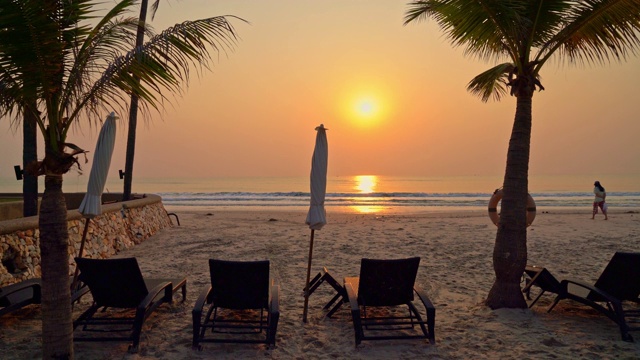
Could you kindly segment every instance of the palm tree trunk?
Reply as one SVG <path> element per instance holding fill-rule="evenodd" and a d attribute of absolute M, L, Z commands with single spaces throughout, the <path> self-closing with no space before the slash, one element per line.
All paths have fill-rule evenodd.
<path fill-rule="evenodd" d="M 486 305 L 493 309 L 502 308 L 527 308 L 526 302 L 520 288 L 520 282 L 527 260 L 526 227 L 526 208 L 528 193 L 528 172 L 532 119 L 532 93 L 517 97 L 517 103 L 516 114 L 508 149 L 506 169 L 503 186 L 503 194 L 500 219 L 493 254 L 493 262 L 496 279 L 487 297 Z"/>
<path fill-rule="evenodd" d="M 136 94 L 132 94 L 131 96 L 129 120 L 126 155 L 123 196 L 123 201 L 131 200 L 132 185 L 133 165 L 135 152 L 136 132 L 137 125 L 138 103 L 139 99 Z M 148 2 L 148 0 L 142 0 L 140 7 L 139 24 L 137 30 L 136 47 L 142 46 L 144 42 L 144 25 L 146 21 Z M 140 81 L 137 77 L 135 81 Z"/>
<path fill-rule="evenodd" d="M 23 180 L 23 216 L 28 217 L 37 215 L 38 197 L 38 178 L 36 174 L 28 170 L 37 160 L 37 128 L 35 116 L 31 111 L 25 111 L 23 122 L 23 167 L 24 171 Z M 33 104 L 32 108 L 36 108 L 38 104 Z"/>
<path fill-rule="evenodd" d="M 63 175 L 45 175 L 45 190 L 43 195 L 39 217 L 42 281 L 42 317 L 43 321 L 42 330 L 43 359 L 73 359 L 73 336 L 71 300 L 69 278 L 69 266 L 67 216 L 66 202 L 62 191 Z"/>

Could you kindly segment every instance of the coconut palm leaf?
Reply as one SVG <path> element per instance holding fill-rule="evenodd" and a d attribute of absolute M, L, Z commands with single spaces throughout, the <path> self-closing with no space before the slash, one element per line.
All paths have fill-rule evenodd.
<path fill-rule="evenodd" d="M 471 80 L 466 89 L 473 94 L 479 96 L 483 102 L 487 102 L 492 97 L 498 102 L 507 92 L 507 87 L 509 84 L 509 75 L 514 73 L 515 68 L 512 63 L 503 63 L 492 68 L 478 75 Z"/>
<path fill-rule="evenodd" d="M 640 41 L 638 34 L 640 27 L 640 0 L 627 0 L 599 1 L 591 0 L 578 2 L 568 10 L 564 21 L 567 25 L 560 29 L 544 46 L 538 59 L 543 63 L 553 55 L 563 60 L 581 64 L 600 64 L 607 63 L 612 59 L 620 61 L 626 59 L 630 54 L 637 55 L 638 48 Z"/>
<path fill-rule="evenodd" d="M 183 22 L 152 37 L 141 48 L 133 48 L 132 44 L 122 45 L 133 49 L 113 59 L 97 81 L 93 83 L 90 89 L 82 92 L 70 114 L 73 119 L 82 111 L 96 112 L 102 110 L 96 106 L 126 107 L 127 99 L 126 94 L 136 93 L 139 98 L 157 110 L 167 98 L 167 94 L 180 93 L 182 84 L 189 81 L 191 67 L 208 67 L 211 60 L 209 52 L 211 48 L 218 52 L 228 53 L 236 44 L 235 30 L 225 17 L 214 17 L 200 20 Z M 128 26 L 133 25 L 129 21 Z"/>

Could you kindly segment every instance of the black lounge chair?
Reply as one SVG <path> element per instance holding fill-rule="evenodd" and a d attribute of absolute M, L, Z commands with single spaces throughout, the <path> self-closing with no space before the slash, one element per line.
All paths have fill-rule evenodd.
<path fill-rule="evenodd" d="M 279 287 L 270 279 L 269 270 L 269 261 L 228 261 L 209 259 L 211 283 L 200 295 L 192 311 L 193 323 L 193 348 L 201 350 L 201 342 L 224 343 L 263 343 L 268 346 L 275 345 L 277 328 L 279 317 Z M 209 305 L 208 310 L 203 317 L 204 305 Z M 211 331 L 211 338 L 205 338 L 206 331 Z"/>
<path fill-rule="evenodd" d="M 135 258 L 101 259 L 75 258 L 80 271 L 80 279 L 89 289 L 93 297 L 93 304 L 73 322 L 74 330 L 80 326 L 83 331 L 101 333 L 126 332 L 126 336 L 75 336 L 73 341 L 131 341 L 129 352 L 133 353 L 137 352 L 143 323 L 157 307 L 164 303 L 171 303 L 175 291 L 182 289 L 182 302 L 186 297 L 186 278 L 176 279 L 144 279 Z M 108 308 L 127 309 L 135 310 L 135 314 L 112 314 L 104 310 Z M 104 309 L 98 313 L 100 308 Z"/>
<path fill-rule="evenodd" d="M 330 317 L 341 307 L 343 303 L 348 303 L 347 296 L 343 286 L 339 284 L 337 280 L 331 275 L 326 267 L 325 267 L 309 282 L 309 296 L 323 283 L 327 283 L 337 292 L 323 308 L 325 310 L 329 310 L 326 316 Z M 306 292 L 306 287 L 303 291 L 303 297 Z"/>
<path fill-rule="evenodd" d="M 640 330 L 638 326 L 632 327 L 628 324 L 637 324 L 640 319 L 640 266 L 640 253 L 628 253 L 616 252 L 594 285 L 590 285 L 580 281 L 566 280 L 561 280 L 561 290 L 548 311 L 552 310 L 561 299 L 570 299 L 592 307 L 607 316 L 619 326 L 622 340 L 632 342 L 633 338 L 628 332 L 632 330 Z M 622 305 L 628 305 L 624 302 L 636 303 L 634 307 L 625 309 Z"/>
<path fill-rule="evenodd" d="M 30 279 L 0 288 L 0 316 L 10 313 L 31 304 L 41 304 L 41 290 L 40 279 Z"/>
<path fill-rule="evenodd" d="M 539 300 L 542 295 L 546 292 L 557 294 L 561 291 L 561 284 L 546 268 L 535 266 L 526 266 L 524 273 L 526 277 L 525 282 L 525 286 L 521 291 L 526 294 L 526 298 L 530 301 L 530 291 L 532 286 L 536 286 L 540 288 L 541 291 L 535 299 L 529 304 L 529 308 L 533 307 L 535 303 Z"/>
<path fill-rule="evenodd" d="M 0 288 L 0 316 L 8 314 L 28 305 L 41 303 L 41 278 L 33 278 L 27 280 Z M 72 304 L 78 302 L 82 296 L 88 293 L 89 289 L 82 283 L 78 283 L 78 287 L 75 291 L 71 290 L 71 300 Z"/>
<path fill-rule="evenodd" d="M 431 344 L 435 343 L 434 329 L 435 323 L 435 308 L 423 290 L 415 283 L 420 257 L 406 259 L 386 260 L 361 259 L 360 278 L 347 277 L 344 282 L 351 309 L 355 334 L 355 343 L 357 347 L 363 340 L 420 339 L 428 339 Z M 413 303 L 415 291 L 426 310 L 426 321 L 423 321 L 419 311 Z M 398 306 L 407 306 L 406 313 L 399 311 Z M 379 331 L 391 335 L 373 335 Z M 419 330 L 414 329 L 418 326 Z"/>

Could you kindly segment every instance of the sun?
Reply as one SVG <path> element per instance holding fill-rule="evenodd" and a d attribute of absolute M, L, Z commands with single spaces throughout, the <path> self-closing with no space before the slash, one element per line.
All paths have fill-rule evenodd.
<path fill-rule="evenodd" d="M 376 114 L 377 110 L 377 105 L 373 99 L 369 98 L 361 98 L 356 103 L 356 113 L 360 116 L 364 118 L 368 118 L 372 117 Z"/>
<path fill-rule="evenodd" d="M 392 112 L 394 95 L 384 88 L 384 86 L 379 84 L 372 84 L 363 80 L 363 84 L 346 86 L 343 90 L 336 92 L 336 103 L 341 118 L 360 130 L 372 131 L 381 127 L 389 118 Z"/>
<path fill-rule="evenodd" d="M 361 94 L 361 95 L 353 97 L 350 102 L 350 118 L 352 118 L 355 123 L 361 126 L 370 127 L 378 123 L 382 116 L 383 111 L 380 100 L 375 96 L 367 94 Z"/>

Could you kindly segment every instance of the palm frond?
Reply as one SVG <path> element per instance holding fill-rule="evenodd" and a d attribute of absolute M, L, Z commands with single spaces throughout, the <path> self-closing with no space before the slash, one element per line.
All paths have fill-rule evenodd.
<path fill-rule="evenodd" d="M 69 67 L 67 79 L 60 103 L 66 105 L 59 110 L 67 113 L 75 107 L 75 101 L 86 93 L 92 86 L 96 79 L 100 77 L 110 61 L 134 48 L 135 34 L 138 24 L 137 18 L 120 18 L 135 1 L 131 0 L 124 0 L 118 4 L 102 18 L 100 22 L 83 38 L 78 39 L 79 43 L 72 58 L 73 62 Z"/>
<path fill-rule="evenodd" d="M 125 94 L 137 94 L 142 102 L 154 109 L 159 109 L 162 101 L 168 100 L 166 93 L 181 93 L 181 85 L 189 82 L 191 66 L 208 68 L 211 61 L 209 49 L 213 49 L 217 53 L 226 53 L 234 49 L 237 39 L 235 30 L 226 17 L 221 16 L 205 19 L 185 22 L 172 27 L 153 37 L 140 48 L 136 48 L 114 59 L 94 84 L 76 103 L 69 117 L 76 117 L 82 110 L 90 111 L 100 104 L 104 106 L 122 106 L 127 98 Z"/>
<path fill-rule="evenodd" d="M 485 60 L 495 59 L 506 56 L 513 61 L 519 61 L 518 44 L 514 39 L 520 38 L 522 33 L 526 32 L 528 23 L 524 15 L 527 9 L 528 1 L 524 0 L 420 0 L 409 3 L 405 18 L 405 24 L 430 18 L 435 20 L 454 46 L 464 46 L 466 54 L 473 55 Z"/>
<path fill-rule="evenodd" d="M 151 19 L 153 20 L 157 11 L 159 7 L 159 4 L 160 0 L 157 0 L 153 2 L 151 9 Z"/>
<path fill-rule="evenodd" d="M 492 68 L 478 75 L 471 80 L 466 89 L 473 94 L 481 98 L 482 102 L 487 102 L 491 97 L 498 102 L 501 98 L 501 97 L 507 94 L 507 89 L 509 76 L 516 70 L 515 66 L 511 63 L 503 63 Z"/>
<path fill-rule="evenodd" d="M 562 21 L 563 26 L 541 51 L 541 62 L 545 61 L 555 53 L 563 60 L 585 64 L 601 64 L 606 63 L 613 59 L 618 61 L 626 59 L 630 54 L 637 54 L 637 49 L 640 44 L 639 34 L 640 30 L 640 0 L 585 0 L 583 1 L 575 2 Z"/>

